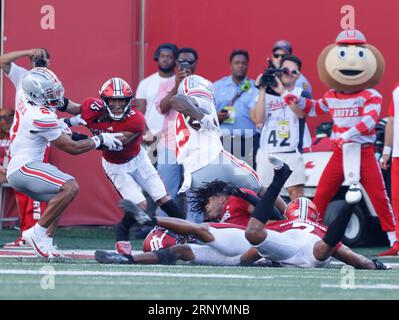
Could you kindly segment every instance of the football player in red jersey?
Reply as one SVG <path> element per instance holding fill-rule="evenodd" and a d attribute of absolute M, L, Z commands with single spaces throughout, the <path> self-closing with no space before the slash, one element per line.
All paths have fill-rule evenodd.
<path fill-rule="evenodd" d="M 87 122 L 87 126 L 95 136 L 104 132 L 120 133 L 124 134 L 120 138 L 123 144 L 123 149 L 115 151 L 102 149 L 102 165 L 107 176 L 123 199 L 127 199 L 138 205 L 143 210 L 147 210 L 147 204 L 141 189 L 147 192 L 158 205 L 170 216 L 183 218 L 182 214 L 168 194 L 160 177 L 141 145 L 145 128 L 145 119 L 142 113 L 133 106 L 134 95 L 129 85 L 122 78 L 111 78 L 104 83 L 99 93 L 101 99 L 89 98 L 84 101 L 81 108 L 81 118 Z M 129 237 L 129 230 L 134 222 L 130 216 L 126 215 L 115 227 L 116 243 L 116 250 L 121 253 L 130 254 L 131 248 Z"/>
<path fill-rule="evenodd" d="M 259 201 L 259 199 L 254 191 L 244 188 L 240 188 L 236 185 L 232 183 L 228 183 L 219 180 L 215 180 L 208 183 L 204 183 L 200 188 L 193 189 L 191 199 L 193 203 L 192 212 L 205 213 L 205 221 L 210 221 L 235 224 L 246 227 L 248 223 L 254 208 Z M 274 208 L 274 214 L 272 218 L 275 220 L 282 220 L 282 216 L 276 208 Z"/>
<path fill-rule="evenodd" d="M 242 226 L 232 224 L 216 223 L 195 224 L 184 220 L 164 217 L 157 217 L 151 218 L 131 202 L 122 200 L 121 205 L 126 215 L 131 214 L 139 224 L 146 224 L 157 225 L 181 235 L 194 235 L 204 244 L 178 244 L 174 241 L 169 241 L 169 246 L 162 242 L 163 248 L 156 251 L 135 255 L 124 255 L 103 251 L 96 251 L 95 257 L 98 262 L 103 263 L 132 264 L 173 264 L 178 259 L 198 264 L 219 265 L 248 265 L 263 257 L 272 262 L 281 265 L 291 265 L 307 268 L 323 268 L 328 266 L 331 255 L 348 264 L 360 269 L 385 269 L 390 268 L 377 260 L 372 261 L 356 253 L 339 243 L 348 222 L 346 209 L 332 224 L 333 230 L 328 233 L 325 226 L 317 224 L 318 214 L 316 207 L 309 199 L 299 198 L 291 202 L 286 210 L 287 220 L 276 222 L 265 229 L 264 222 L 261 227 L 263 239 L 261 243 L 253 247 L 256 237 L 262 237 L 251 231 L 256 227 L 255 223 L 260 221 L 264 215 L 259 214 L 259 210 L 266 209 L 268 218 L 278 193 L 291 173 L 289 167 L 285 164 L 275 171 L 275 178 L 256 207 L 246 232 Z"/>
<path fill-rule="evenodd" d="M 251 218 L 246 229 L 246 238 L 252 245 L 259 255 L 277 262 L 284 264 L 308 268 L 323 268 L 328 266 L 332 257 L 360 269 L 388 269 L 383 263 L 377 260 L 372 261 L 362 256 L 357 254 L 347 247 L 340 243 L 350 219 L 354 203 L 346 205 L 344 209 L 330 225 L 329 228 L 317 223 L 320 214 L 313 202 L 303 196 L 294 200 L 287 206 L 285 213 L 287 220 L 279 221 L 264 227 L 271 217 L 274 200 L 280 192 L 286 180 L 292 172 L 288 166 L 282 162 L 280 168 L 275 166 L 275 174 L 272 182 L 252 213 Z M 281 170 L 280 174 L 276 173 Z"/>

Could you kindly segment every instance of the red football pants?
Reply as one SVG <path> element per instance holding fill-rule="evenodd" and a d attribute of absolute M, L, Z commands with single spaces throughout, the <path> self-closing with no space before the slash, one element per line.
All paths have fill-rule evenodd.
<path fill-rule="evenodd" d="M 40 202 L 35 200 L 20 192 L 15 191 L 15 195 L 18 207 L 19 212 L 20 224 L 20 229 L 21 233 L 35 225 L 40 218 L 46 208 L 47 204 L 46 202 Z"/>
<path fill-rule="evenodd" d="M 396 239 L 399 239 L 399 186 L 399 157 L 393 157 L 392 159 L 391 174 L 391 199 L 396 221 Z"/>
<path fill-rule="evenodd" d="M 393 217 L 393 211 L 388 198 L 382 174 L 374 154 L 374 150 L 373 145 L 361 148 L 361 156 L 360 181 L 367 192 L 370 199 L 376 211 L 381 224 L 382 230 L 387 231 L 395 231 L 395 225 Z M 336 148 L 323 173 L 318 184 L 314 198 L 314 201 L 320 213 L 320 218 L 322 221 L 329 203 L 339 190 L 344 180 L 343 162 L 342 153 L 342 148 Z M 391 194 L 394 194 L 393 189 Z"/>

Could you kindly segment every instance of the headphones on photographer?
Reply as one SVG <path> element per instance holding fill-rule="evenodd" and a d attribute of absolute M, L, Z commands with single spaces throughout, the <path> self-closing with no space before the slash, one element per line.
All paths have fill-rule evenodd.
<path fill-rule="evenodd" d="M 159 45 L 155 52 L 154 53 L 154 61 L 158 61 L 160 53 L 162 49 L 167 49 L 172 51 L 175 58 L 176 60 L 176 57 L 178 49 L 176 45 L 171 43 L 166 43 Z"/>

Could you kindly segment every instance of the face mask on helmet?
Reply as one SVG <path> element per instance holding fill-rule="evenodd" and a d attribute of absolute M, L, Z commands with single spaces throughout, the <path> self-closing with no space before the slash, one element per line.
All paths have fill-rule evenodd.
<path fill-rule="evenodd" d="M 47 107 L 51 109 L 56 109 L 60 108 L 64 106 L 64 88 L 62 84 L 53 72 L 45 68 L 34 68 L 23 78 L 22 82 L 22 86 L 23 90 L 26 95 L 27 99 L 36 105 L 41 106 Z"/>
<path fill-rule="evenodd" d="M 130 110 L 131 98 L 114 98 L 102 97 L 103 101 L 106 107 L 106 109 L 110 117 L 114 120 L 121 120 L 128 114 Z"/>
<path fill-rule="evenodd" d="M 114 120 L 122 120 L 129 113 L 130 109 L 133 99 L 133 92 L 130 87 L 123 79 L 119 78 L 112 78 L 105 82 L 100 91 L 100 96 L 103 101 L 107 111 L 110 118 Z"/>
<path fill-rule="evenodd" d="M 294 220 L 298 219 L 305 220 L 310 220 L 316 222 L 318 221 L 319 215 L 316 205 L 310 200 L 304 197 L 299 197 L 289 203 L 284 213 L 285 217 L 289 220 Z"/>

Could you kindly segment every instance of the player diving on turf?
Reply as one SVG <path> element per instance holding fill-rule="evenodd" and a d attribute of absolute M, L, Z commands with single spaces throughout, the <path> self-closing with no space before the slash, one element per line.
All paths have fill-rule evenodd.
<path fill-rule="evenodd" d="M 95 257 L 98 262 L 108 264 L 173 264 L 178 260 L 188 261 L 195 264 L 218 265 L 251 265 L 263 257 L 270 263 L 266 265 L 294 266 L 306 268 L 324 268 L 330 265 L 331 256 L 358 269 L 385 270 L 390 268 L 377 260 L 371 260 L 354 252 L 339 242 L 343 235 L 350 218 L 352 205 L 347 205 L 332 224 L 330 229 L 317 223 L 318 215 L 316 207 L 309 199 L 299 198 L 291 202 L 287 208 L 285 220 L 275 222 L 265 227 L 266 223 L 272 215 L 274 202 L 285 182 L 292 172 L 288 166 L 276 157 L 271 156 L 270 160 L 274 168 L 274 179 L 256 206 L 246 229 L 243 226 L 225 223 L 212 223 L 196 224 L 180 219 L 164 217 L 151 217 L 134 204 L 126 200 L 121 200 L 120 205 L 125 214 L 130 215 L 140 224 L 156 225 L 181 235 L 195 237 L 202 243 L 192 243 L 178 244 L 155 251 L 132 255 L 124 255 L 112 252 L 102 251 L 96 251 Z"/>

